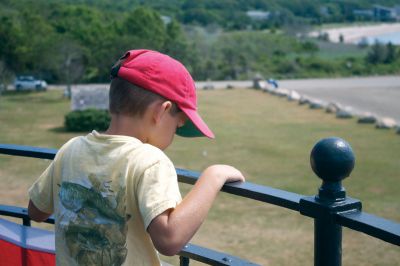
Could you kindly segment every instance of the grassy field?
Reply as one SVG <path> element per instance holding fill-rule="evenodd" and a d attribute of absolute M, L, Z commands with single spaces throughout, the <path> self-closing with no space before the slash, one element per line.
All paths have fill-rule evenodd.
<path fill-rule="evenodd" d="M 322 41 L 317 41 L 318 46 L 319 50 L 316 54 L 319 58 L 327 60 L 332 60 L 342 58 L 364 58 L 367 54 L 369 50 L 369 49 L 365 48 L 361 48 L 356 45 L 353 44 L 337 43 Z"/>
<path fill-rule="evenodd" d="M 361 199 L 364 211 L 400 222 L 400 136 L 389 130 L 376 130 L 370 125 L 359 125 L 353 120 L 340 120 L 320 110 L 314 110 L 259 91 L 238 89 L 229 90 L 199 91 L 200 113 L 217 135 L 215 140 L 177 138 L 167 152 L 177 167 L 200 171 L 210 164 L 223 163 L 234 165 L 244 173 L 248 181 L 307 195 L 315 194 L 321 182 L 313 173 L 309 165 L 309 155 L 313 146 L 319 139 L 331 136 L 342 137 L 351 144 L 356 156 L 356 166 L 351 176 L 343 182 L 348 196 Z M 313 265 L 313 221 L 292 211 L 221 193 L 211 211 L 205 223 L 191 242 L 243 257 L 262 265 Z M 62 91 L 49 91 L 44 93 L 11 94 L 0 96 L 0 143 L 7 143 L 58 148 L 67 140 L 77 134 L 66 133 L 63 129 L 63 119 L 70 107 L 69 102 L 62 97 Z M 26 205 L 28 188 L 50 161 L 0 155 L 0 178 L 2 182 L 0 189 L 1 204 Z M 400 265 L 400 249 L 384 242 L 344 228 L 343 233 L 343 265 Z M 170 262 L 177 266 L 177 258 L 166 258 Z M 191 186 L 182 185 L 183 195 Z"/>

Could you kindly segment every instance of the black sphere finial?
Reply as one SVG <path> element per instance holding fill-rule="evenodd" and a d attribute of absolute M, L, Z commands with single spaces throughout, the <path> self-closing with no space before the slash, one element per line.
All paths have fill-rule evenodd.
<path fill-rule="evenodd" d="M 331 182 L 339 182 L 345 178 L 349 176 L 354 167 L 355 159 L 353 151 L 350 145 L 344 140 L 340 138 L 335 137 L 331 137 L 320 140 L 316 143 L 311 152 L 310 159 L 311 166 L 315 174 L 319 177 L 324 181 Z"/>

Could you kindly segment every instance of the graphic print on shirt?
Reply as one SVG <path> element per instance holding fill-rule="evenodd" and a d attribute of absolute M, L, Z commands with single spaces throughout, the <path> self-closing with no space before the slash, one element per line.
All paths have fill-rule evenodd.
<path fill-rule="evenodd" d="M 125 188 L 118 184 L 114 184 L 110 181 L 103 181 L 91 173 L 85 181 L 85 185 L 62 181 L 59 192 L 61 212 L 59 224 L 68 249 L 69 255 L 80 265 L 121 265 L 125 261 L 127 253 L 126 245 L 127 223 L 129 217 L 125 217 Z"/>

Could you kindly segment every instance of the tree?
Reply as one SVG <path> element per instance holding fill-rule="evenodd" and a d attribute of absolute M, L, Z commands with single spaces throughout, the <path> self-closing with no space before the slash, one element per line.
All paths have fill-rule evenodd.
<path fill-rule="evenodd" d="M 3 90 L 7 90 L 7 85 L 11 79 L 12 75 L 12 74 L 8 69 L 4 62 L 0 60 L 0 96 Z"/>
<path fill-rule="evenodd" d="M 17 20 L 16 16 L 1 16 L 0 19 L 0 60 L 2 60 L 5 67 L 13 71 L 17 71 L 19 66 L 19 62 L 21 58 L 20 47 L 22 40 L 23 36 L 21 27 Z"/>
<path fill-rule="evenodd" d="M 315 42 L 309 41 L 305 41 L 301 43 L 301 47 L 303 51 L 310 54 L 311 55 L 315 55 L 315 53 L 319 51 L 319 47 L 318 46 Z"/>
<path fill-rule="evenodd" d="M 68 40 L 66 45 L 59 46 L 61 43 L 56 44 L 59 48 L 58 50 L 71 50 L 65 47 L 68 46 L 79 47 L 80 58 L 86 58 L 78 61 L 84 62 L 84 73 L 79 75 L 84 81 L 105 81 L 108 77 L 107 73 L 114 59 L 115 49 L 115 45 L 118 41 L 116 37 L 118 30 L 113 23 L 108 23 L 106 19 L 108 14 L 105 11 L 101 12 L 95 8 L 87 6 L 75 5 L 65 5 L 65 4 L 51 10 L 49 18 L 57 36 L 55 39 Z M 65 75 L 59 76 L 65 83 Z M 64 64 L 65 60 L 61 60 Z"/>
<path fill-rule="evenodd" d="M 57 66 L 58 72 L 60 76 L 62 81 L 66 83 L 66 96 L 70 99 L 72 93 L 71 89 L 71 85 L 81 79 L 84 73 L 87 64 L 87 60 L 85 57 L 85 49 L 79 44 L 75 41 L 66 38 L 62 38 L 58 40 L 58 45 L 55 47 L 58 51 L 58 56 L 54 60 Z"/>
<path fill-rule="evenodd" d="M 125 17 L 122 23 L 122 27 L 121 34 L 126 34 L 130 35 L 129 40 L 133 43 L 131 43 L 129 48 L 145 48 L 149 49 L 160 50 L 163 48 L 166 38 L 166 30 L 163 22 L 160 16 L 156 11 L 143 7 L 138 7 L 133 12 L 129 12 Z"/>
<path fill-rule="evenodd" d="M 182 17 L 182 21 L 187 24 L 198 24 L 204 26 L 206 26 L 210 24 L 217 23 L 219 22 L 218 16 L 216 12 L 212 11 L 202 8 L 193 8 L 188 10 L 184 13 Z"/>
<path fill-rule="evenodd" d="M 344 42 L 344 38 L 343 34 L 340 34 L 339 37 L 339 42 L 342 43 Z"/>
<path fill-rule="evenodd" d="M 385 60 L 387 56 L 387 51 L 386 47 L 377 41 L 375 41 L 367 55 L 366 59 L 368 63 L 375 64 L 383 63 Z"/>
<path fill-rule="evenodd" d="M 384 63 L 389 64 L 393 62 L 397 59 L 397 55 L 396 48 L 390 41 L 386 46 L 386 57 L 384 61 Z"/>
<path fill-rule="evenodd" d="M 185 64 L 189 62 L 188 58 L 188 53 L 189 53 L 188 49 L 189 47 L 188 42 L 184 34 L 180 25 L 176 20 L 172 20 L 172 22 L 167 25 L 166 30 L 166 38 L 163 50 L 166 53 L 176 59 L 183 62 Z"/>

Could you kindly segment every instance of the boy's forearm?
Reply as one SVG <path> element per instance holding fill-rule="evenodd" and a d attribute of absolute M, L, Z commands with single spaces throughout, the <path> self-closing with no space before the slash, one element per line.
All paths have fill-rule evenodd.
<path fill-rule="evenodd" d="M 182 248 L 192 237 L 206 218 L 207 214 L 210 209 L 215 198 L 223 184 L 214 179 L 214 181 L 211 176 L 201 176 L 192 189 L 185 197 L 177 207 L 164 215 L 162 215 L 153 220 L 148 229 L 156 248 L 164 255 L 174 255 L 179 252 Z"/>
<path fill-rule="evenodd" d="M 177 207 L 170 213 L 169 222 L 173 223 L 178 230 L 177 234 L 182 236 L 188 242 L 190 239 L 198 229 L 205 219 L 217 195 L 224 183 L 212 176 L 201 176 L 201 177 L 191 190 Z"/>
<path fill-rule="evenodd" d="M 157 249 L 165 255 L 174 255 L 179 252 L 184 245 L 189 241 L 202 224 L 208 213 L 218 193 L 223 185 L 227 181 L 244 181 L 244 178 L 240 172 L 232 167 L 228 168 L 227 167 L 210 167 L 204 171 L 196 183 L 193 188 L 176 208 L 154 219 L 150 225 L 148 230 Z"/>

